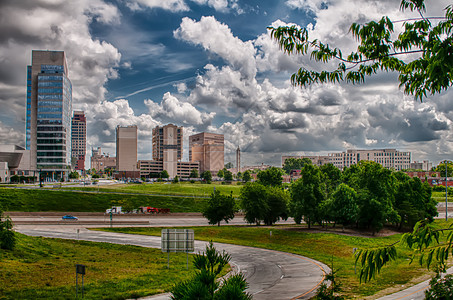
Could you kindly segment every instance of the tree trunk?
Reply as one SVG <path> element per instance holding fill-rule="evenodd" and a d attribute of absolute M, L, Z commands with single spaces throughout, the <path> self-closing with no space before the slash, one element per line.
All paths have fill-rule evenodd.
<path fill-rule="evenodd" d="M 220 220 L 218 223 L 218 227 L 220 227 Z"/>

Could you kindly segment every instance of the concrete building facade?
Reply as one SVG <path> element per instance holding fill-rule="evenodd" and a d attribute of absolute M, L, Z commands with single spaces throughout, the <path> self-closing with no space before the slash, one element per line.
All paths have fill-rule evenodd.
<path fill-rule="evenodd" d="M 194 162 L 200 162 L 200 172 L 209 171 L 214 175 L 216 175 L 218 171 L 224 168 L 224 134 L 217 134 L 204 132 L 202 133 L 196 134 L 189 137 L 189 161 Z"/>
<path fill-rule="evenodd" d="M 311 159 L 313 164 L 320 166 L 330 163 L 340 169 L 354 165 L 363 160 L 376 162 L 380 164 L 385 168 L 389 169 L 393 169 L 397 171 L 407 169 L 409 169 L 411 164 L 411 152 L 402 152 L 395 149 L 383 149 L 361 150 L 356 150 L 352 149 L 337 153 L 330 153 L 326 156 L 282 156 L 282 166 L 287 158 L 307 158 Z"/>
<path fill-rule="evenodd" d="M 140 170 L 140 177 L 149 177 L 151 173 L 160 173 L 164 170 L 168 170 L 164 168 L 164 161 L 146 160 L 138 160 L 138 166 Z M 177 161 L 177 168 L 176 172 L 173 176 L 169 173 L 170 178 L 174 178 L 176 176 L 180 177 L 189 178 L 191 172 L 194 168 L 199 172 L 199 162 L 185 162 Z"/>
<path fill-rule="evenodd" d="M 154 161 L 158 161 L 162 162 L 162 166 L 163 170 L 166 170 L 171 178 L 175 177 L 178 173 L 178 165 L 182 158 L 183 152 L 183 127 L 179 127 L 172 124 L 167 124 L 169 125 L 155 127 L 152 132 L 152 157 Z"/>
<path fill-rule="evenodd" d="M 427 160 L 419 162 L 420 161 L 415 161 L 410 164 L 410 169 L 413 169 L 426 171 L 430 171 L 432 168 L 433 167 L 432 162 L 426 161 Z"/>
<path fill-rule="evenodd" d="M 74 111 L 71 128 L 71 145 L 73 169 L 78 170 L 85 170 L 86 146 L 86 119 L 85 115 L 83 111 Z"/>
<path fill-rule="evenodd" d="M 112 169 L 116 170 L 116 157 L 110 157 L 107 153 L 107 155 L 103 154 L 101 150 L 101 146 L 96 149 L 92 149 L 92 153 L 90 161 L 90 169 L 95 169 L 97 173 L 105 173 L 105 169 Z"/>
<path fill-rule="evenodd" d="M 32 64 L 27 67 L 27 88 L 26 111 L 26 149 L 30 149 L 30 158 L 31 168 L 43 170 L 42 176 L 54 179 L 67 178 L 71 164 L 71 128 L 72 106 L 72 85 L 68 75 L 68 69 L 64 51 L 46 51 L 32 50 Z"/>
<path fill-rule="evenodd" d="M 129 172 L 137 172 L 137 132 L 137 127 L 138 126 L 134 125 L 123 127 L 117 125 L 116 132 L 116 172 L 124 172 L 119 176 L 124 178 L 124 176 L 133 178 L 133 175 L 129 176 L 129 175 L 134 173 L 126 173 Z"/>
<path fill-rule="evenodd" d="M 2 182 L 9 182 L 9 178 L 14 175 L 23 176 L 28 176 L 37 177 L 38 171 L 36 170 L 31 170 L 30 161 L 30 151 L 20 146 L 16 145 L 10 145 L 0 145 L 0 163 L 2 163 L 2 171 L 5 175 Z"/>

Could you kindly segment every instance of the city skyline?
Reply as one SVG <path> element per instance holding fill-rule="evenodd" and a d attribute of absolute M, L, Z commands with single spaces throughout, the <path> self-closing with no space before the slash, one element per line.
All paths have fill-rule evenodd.
<path fill-rule="evenodd" d="M 289 78 L 299 65 L 315 68 L 318 64 L 303 57 L 287 57 L 265 31 L 267 26 L 295 23 L 309 28 L 311 36 L 347 49 L 354 41 L 348 33 L 350 23 L 377 20 L 385 14 L 395 21 L 414 16 L 400 11 L 398 1 L 378 2 L 353 0 L 321 1 L 288 0 L 265 3 L 258 1 L 161 1 L 155 5 L 139 0 L 129 2 L 96 0 L 72 2 L 58 1 L 51 3 L 38 1 L 19 3 L 9 2 L 0 4 L 2 41 L 0 47 L 0 138 L 2 144 L 16 144 L 25 146 L 26 66 L 31 64 L 31 50 L 47 50 L 65 51 L 73 89 L 73 109 L 87 112 L 87 149 L 101 146 L 104 152 L 115 153 L 115 127 L 137 124 L 138 130 L 138 159 L 150 159 L 151 128 L 170 123 L 184 127 L 184 160 L 188 160 L 188 136 L 198 132 L 211 132 L 225 135 L 225 162 L 235 162 L 236 147 L 241 148 L 241 158 L 244 164 L 279 164 L 282 155 L 324 153 L 356 149 L 394 148 L 413 152 L 413 160 L 430 160 L 435 164 L 444 159 L 449 159 L 453 149 L 451 98 L 453 92 L 449 91 L 426 99 L 422 104 L 399 91 L 395 74 L 381 73 L 358 86 L 344 84 L 294 88 L 289 85 Z M 449 2 L 444 0 L 426 4 L 428 16 L 440 16 Z"/>

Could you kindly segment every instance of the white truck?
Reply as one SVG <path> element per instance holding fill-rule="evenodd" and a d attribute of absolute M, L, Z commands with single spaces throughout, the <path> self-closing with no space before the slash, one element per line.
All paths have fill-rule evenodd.
<path fill-rule="evenodd" d="M 111 214 L 109 213 L 116 214 L 120 214 L 124 213 L 122 211 L 122 207 L 120 206 L 112 206 L 112 208 L 108 209 L 106 209 L 106 214 Z"/>

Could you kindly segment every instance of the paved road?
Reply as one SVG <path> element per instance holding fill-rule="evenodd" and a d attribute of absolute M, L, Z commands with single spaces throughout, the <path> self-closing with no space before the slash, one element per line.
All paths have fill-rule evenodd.
<path fill-rule="evenodd" d="M 244 274 L 249 285 L 248 292 L 252 293 L 255 299 L 259 300 L 264 299 L 308 299 L 313 296 L 316 289 L 323 279 L 325 274 L 329 269 L 326 265 L 308 258 L 281 252 L 249 247 L 215 243 L 217 249 L 226 251 L 232 256 L 231 263 L 236 270 Z M 32 226 L 18 225 L 15 230 L 27 235 L 69 239 L 80 239 L 90 241 L 135 245 L 146 247 L 160 248 L 160 237 L 156 237 L 92 231 L 80 227 L 78 235 L 75 226 L 41 226 L 37 229 Z M 196 241 L 195 245 L 196 253 L 205 250 L 206 242 Z M 169 299 L 167 295 L 161 299 Z"/>

